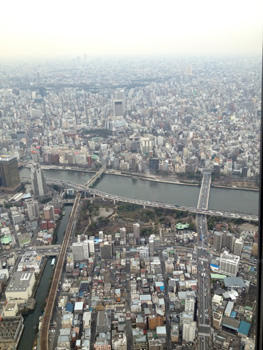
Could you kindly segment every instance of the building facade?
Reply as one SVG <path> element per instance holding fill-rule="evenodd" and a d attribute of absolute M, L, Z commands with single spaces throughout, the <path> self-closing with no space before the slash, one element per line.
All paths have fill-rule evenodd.
<path fill-rule="evenodd" d="M 12 156 L 8 156 L 2 155 L 4 156 L 0 156 L 0 187 L 2 190 L 11 191 L 16 191 L 20 186 L 21 185 L 20 180 L 18 166 L 17 158 Z"/>

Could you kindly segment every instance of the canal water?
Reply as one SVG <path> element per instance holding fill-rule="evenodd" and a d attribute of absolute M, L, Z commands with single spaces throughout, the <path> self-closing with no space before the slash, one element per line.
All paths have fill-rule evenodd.
<path fill-rule="evenodd" d="M 48 293 L 53 274 L 53 266 L 51 266 L 52 257 L 48 258 L 42 274 L 40 282 L 35 295 L 36 302 L 35 309 L 24 317 L 24 330 L 21 338 L 19 343 L 18 350 L 31 350 L 33 346 L 36 333 L 36 328 L 39 322 L 39 318 L 42 314 L 44 309 L 45 303 Z M 59 224 L 57 231 L 57 235 L 56 244 L 62 243 L 65 231 L 68 221 L 72 207 L 73 206 L 65 206 L 64 209 L 65 214 L 62 218 Z"/>
<path fill-rule="evenodd" d="M 198 197 L 200 188 L 197 186 L 182 185 L 156 182 L 139 179 L 135 179 L 126 176 L 108 175 L 104 175 L 100 181 L 94 186 L 99 190 L 113 194 L 120 195 L 132 198 L 152 201 L 158 201 L 166 203 L 192 207 L 197 205 Z M 209 209 L 221 210 L 258 215 L 258 203 L 259 199 L 257 191 L 253 191 L 236 189 L 231 189 L 215 188 L 211 187 L 209 203 Z M 55 170 L 45 170 L 46 177 L 58 179 L 75 183 L 84 184 L 92 175 L 75 171 Z M 29 177 L 29 169 L 22 169 L 20 175 Z"/>

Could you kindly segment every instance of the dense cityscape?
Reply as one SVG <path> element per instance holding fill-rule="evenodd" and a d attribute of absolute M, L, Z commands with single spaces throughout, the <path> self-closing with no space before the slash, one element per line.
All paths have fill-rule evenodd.
<path fill-rule="evenodd" d="M 1 237 L 0 268 L 0 349 L 92 349 L 103 350 L 150 349 L 255 349 L 256 270 L 258 228 L 255 215 L 228 213 L 209 209 L 210 188 L 216 186 L 224 191 L 234 189 L 246 194 L 257 191 L 259 179 L 260 77 L 260 61 L 252 57 L 185 59 L 172 57 L 95 60 L 83 55 L 72 60 L 34 64 L 0 65 L 0 231 Z M 119 183 L 123 177 L 130 178 L 135 188 L 139 181 L 168 185 L 174 193 L 173 207 L 160 200 L 153 185 L 151 199 L 135 200 L 132 193 L 125 197 L 95 189 L 107 175 L 112 183 Z M 197 187 L 198 199 L 191 210 L 177 201 L 175 186 Z M 71 182 L 61 177 L 61 173 L 70 175 Z M 78 174 L 86 178 L 80 184 Z"/>

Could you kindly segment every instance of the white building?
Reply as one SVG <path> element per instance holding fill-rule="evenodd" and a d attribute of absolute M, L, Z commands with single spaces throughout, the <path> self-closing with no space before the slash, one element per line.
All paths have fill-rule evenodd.
<path fill-rule="evenodd" d="M 133 226 L 133 230 L 134 238 L 137 240 L 141 239 L 140 238 L 140 224 L 138 223 L 134 223 Z"/>
<path fill-rule="evenodd" d="M 126 228 L 124 227 L 122 228 L 120 228 L 120 238 L 123 242 L 123 244 L 126 244 Z"/>
<path fill-rule="evenodd" d="M 243 248 L 244 243 L 242 239 L 240 238 L 238 239 L 236 239 L 234 245 L 234 254 L 240 256 L 241 256 L 241 255 Z"/>
<path fill-rule="evenodd" d="M 187 298 L 186 297 L 185 304 L 185 312 L 190 313 L 190 314 L 194 313 L 195 305 L 195 298 L 191 297 Z"/>
<path fill-rule="evenodd" d="M 35 273 L 39 273 L 42 260 L 42 256 L 39 255 L 35 252 L 37 251 L 28 251 L 22 256 L 20 261 L 17 267 L 17 271 L 21 272 L 22 271 L 30 270 L 34 270 Z"/>
<path fill-rule="evenodd" d="M 31 297 L 35 281 L 35 276 L 33 272 L 15 272 L 11 278 L 5 292 L 5 295 L 8 302 L 13 301 L 19 304 L 20 303 L 25 303 Z"/>
<path fill-rule="evenodd" d="M 183 340 L 187 342 L 193 342 L 195 338 L 196 334 L 196 323 L 195 321 L 191 321 L 193 322 L 185 323 L 183 325 Z"/>
<path fill-rule="evenodd" d="M 239 265 L 240 257 L 236 255 L 231 254 L 226 251 L 224 251 L 220 256 L 220 269 L 221 273 L 231 276 L 236 276 L 237 274 Z"/>
<path fill-rule="evenodd" d="M 149 252 L 150 256 L 153 256 L 154 255 L 155 239 L 155 235 L 153 234 L 151 234 L 149 238 Z"/>

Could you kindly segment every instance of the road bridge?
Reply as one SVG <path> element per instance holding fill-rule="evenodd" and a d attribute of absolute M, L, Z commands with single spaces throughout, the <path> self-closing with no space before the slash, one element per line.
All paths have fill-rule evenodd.
<path fill-rule="evenodd" d="M 207 210 L 208 208 L 209 197 L 210 193 L 211 181 L 211 171 L 207 170 L 204 170 L 203 173 L 201 188 L 200 189 L 198 202 L 197 207 L 199 209 L 203 209 Z"/>
<path fill-rule="evenodd" d="M 31 247 L 33 251 L 35 251 L 40 254 L 44 256 L 55 256 L 59 255 L 61 247 L 61 245 L 49 245 L 47 246 L 33 246 Z"/>
<path fill-rule="evenodd" d="M 219 210 L 207 209 L 209 199 L 210 187 L 206 186 L 202 187 L 209 189 L 209 194 L 208 192 L 206 196 L 202 190 L 203 195 L 199 197 L 198 201 L 201 207 L 205 207 L 206 208 L 190 207 L 180 206 L 175 204 L 171 204 L 160 202 L 156 202 L 130 198 L 124 196 L 120 196 L 97 190 L 98 189 L 88 187 L 88 188 L 84 185 L 74 183 L 57 179 L 47 178 L 46 181 L 49 184 L 55 184 L 59 186 L 63 186 L 66 188 L 71 188 L 81 192 L 85 194 L 89 194 L 100 197 L 104 199 L 108 199 L 117 202 L 123 202 L 135 204 L 140 205 L 146 207 L 153 207 L 167 209 L 175 210 L 184 211 L 195 214 L 202 214 L 208 216 L 215 216 L 224 218 L 235 219 L 240 219 L 253 222 L 258 222 L 258 216 L 256 215 L 225 211 L 223 210 Z M 201 200 L 200 198 L 204 198 Z"/>
<path fill-rule="evenodd" d="M 75 227 L 76 222 L 76 218 L 81 197 L 81 193 L 78 193 L 75 200 L 68 223 L 59 255 L 57 261 L 48 297 L 45 309 L 41 327 L 40 332 L 40 350 L 48 350 L 49 347 L 48 338 L 50 322 L 53 314 L 53 310 L 57 293 L 58 288 L 63 268 L 67 250 L 71 235 Z"/>
<path fill-rule="evenodd" d="M 207 350 L 211 348 L 211 298 L 210 275 L 210 264 L 209 255 L 204 246 L 206 242 L 207 224 L 207 216 L 202 213 L 197 213 L 196 218 L 196 223 L 199 240 L 197 254 L 197 263 L 198 277 L 197 282 L 198 290 L 197 288 L 198 312 L 198 350 Z M 203 172 L 203 176 L 197 205 L 197 209 L 201 211 L 208 211 L 208 206 L 211 182 L 211 171 L 205 169 Z"/>
<path fill-rule="evenodd" d="M 151 207 L 183 211 L 188 212 L 195 214 L 201 214 L 211 216 L 216 216 L 229 218 L 234 219 L 242 219 L 248 221 L 253 221 L 257 222 L 258 218 L 256 215 L 233 213 L 225 211 L 221 211 L 204 209 L 200 209 L 193 207 L 177 206 L 179 205 L 153 201 L 149 201 L 131 198 L 123 196 L 116 195 L 89 188 L 86 192 L 91 193 L 94 197 L 97 196 L 106 199 L 112 200 L 116 202 L 122 202 L 134 204 L 139 205 L 146 207 Z"/>
<path fill-rule="evenodd" d="M 105 171 L 106 170 L 106 166 L 102 166 L 99 170 L 99 171 L 94 174 L 87 182 L 86 184 L 85 182 L 85 187 L 87 188 L 92 187 L 99 178 L 101 178 L 101 177 Z"/>

